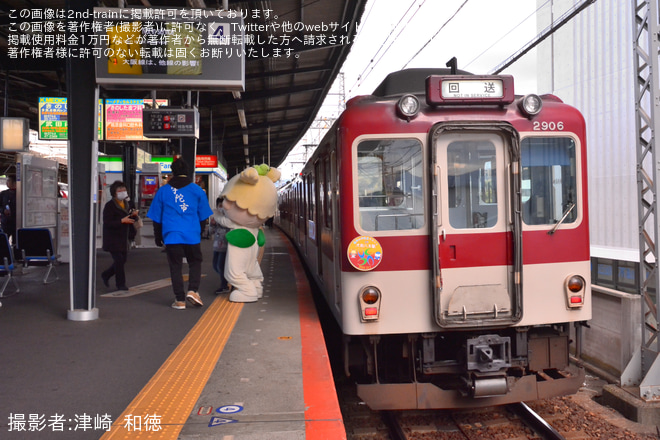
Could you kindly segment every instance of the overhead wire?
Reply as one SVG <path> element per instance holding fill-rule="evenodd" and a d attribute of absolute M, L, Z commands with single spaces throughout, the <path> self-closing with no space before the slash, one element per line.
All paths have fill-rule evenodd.
<path fill-rule="evenodd" d="M 420 11 L 426 0 L 423 0 L 418 6 L 416 10 L 401 29 L 397 35 L 393 38 L 387 48 L 383 52 L 373 65 L 367 74 L 362 78 L 362 74 L 358 77 L 357 81 L 366 79 L 376 66 L 389 50 L 393 44 L 397 41 L 402 32 L 406 29 L 406 27 L 412 20 L 419 11 Z M 411 5 L 404 16 L 410 11 Z M 374 57 L 378 55 L 379 50 Z M 373 58 L 371 61 L 373 62 Z"/>
<path fill-rule="evenodd" d="M 538 13 L 541 9 L 545 7 L 551 0 L 545 0 L 547 1 L 537 8 L 533 13 L 529 15 L 521 21 L 514 27 L 505 34 L 473 59 L 464 66 L 466 69 L 474 62 L 482 56 L 496 45 L 520 26 L 531 17 Z"/>
<path fill-rule="evenodd" d="M 370 2 L 370 6 L 369 9 L 364 17 L 363 22 L 365 24 L 368 20 L 370 15 L 374 8 L 375 4 L 375 2 Z M 356 40 L 361 34 L 365 26 L 363 25 L 358 27 L 357 32 L 355 39 Z"/>
<path fill-rule="evenodd" d="M 375 54 L 371 57 L 369 61 L 365 67 L 356 79 L 354 84 L 349 89 L 349 93 L 355 86 L 360 84 L 362 80 L 368 76 L 368 74 L 363 78 L 364 73 L 369 69 L 370 64 L 374 62 L 374 60 L 383 48 L 387 42 L 396 30 L 401 24 L 409 12 L 412 8 L 419 0 L 413 0 L 409 7 L 396 24 L 391 30 L 387 37 L 381 44 L 379 48 Z M 411 17 L 406 23 L 407 25 L 410 21 Z M 426 0 L 423 0 L 422 3 L 423 4 Z M 376 66 L 374 65 L 370 71 Z M 375 5 L 375 1 L 372 5 Z M 362 29 L 365 26 L 361 26 Z M 388 50 L 391 45 L 388 46 Z M 400 35 L 401 31 L 397 36 Z"/>
<path fill-rule="evenodd" d="M 569 22 L 576 16 L 591 5 L 595 3 L 598 0 L 582 0 L 581 3 L 576 3 L 556 20 L 555 20 L 542 31 L 533 39 L 512 55 L 489 72 L 491 74 L 498 74 L 515 62 L 559 29 Z"/>
<path fill-rule="evenodd" d="M 454 13 L 438 30 L 411 58 L 401 69 L 405 69 L 412 60 L 417 57 L 444 28 L 444 27 L 454 19 L 461 10 L 470 0 L 465 0 L 458 8 Z"/>
<path fill-rule="evenodd" d="M 414 6 L 420 0 L 414 0 L 410 5 L 397 23 L 392 29 L 377 51 L 364 68 L 348 91 L 350 93 L 354 87 L 361 85 L 364 80 L 370 75 L 395 42 L 406 28 L 404 25 L 383 51 L 383 48 L 390 39 Z M 440 27 L 430 39 L 400 68 L 405 69 L 438 35 L 458 14 L 466 5 L 469 0 L 464 0 L 463 2 L 449 18 Z M 467 64 L 466 67 L 473 63 L 491 49 L 503 39 L 546 6 L 552 0 L 547 0 L 533 12 L 521 21 L 501 38 L 496 41 Z M 413 14 L 407 20 L 405 25 L 409 24 L 422 7 L 426 0 L 422 0 Z M 368 12 L 367 19 L 373 8 L 374 2 Z M 364 27 L 365 26 L 361 26 L 358 35 Z"/>

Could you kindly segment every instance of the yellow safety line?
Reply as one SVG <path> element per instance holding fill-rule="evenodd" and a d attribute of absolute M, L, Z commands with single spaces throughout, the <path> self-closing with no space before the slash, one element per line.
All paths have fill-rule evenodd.
<path fill-rule="evenodd" d="M 176 440 L 216 365 L 243 307 L 243 303 L 231 303 L 224 295 L 216 299 L 158 371 L 113 424 L 111 430 L 103 435 L 102 440 L 117 439 L 141 439 Z M 129 420 L 136 422 L 134 427 L 126 425 Z"/>

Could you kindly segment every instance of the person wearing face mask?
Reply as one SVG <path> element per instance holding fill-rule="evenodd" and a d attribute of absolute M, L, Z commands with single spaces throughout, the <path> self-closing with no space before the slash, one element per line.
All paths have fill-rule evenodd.
<path fill-rule="evenodd" d="M 138 212 L 129 201 L 126 185 L 120 181 L 115 181 L 110 187 L 110 192 L 112 199 L 105 204 L 103 212 L 103 250 L 111 254 L 114 263 L 101 274 L 102 279 L 105 286 L 109 288 L 109 281 L 112 276 L 115 276 L 116 286 L 118 290 L 130 290 L 126 285 L 125 268 L 129 246 L 129 235 L 134 223 L 137 219 Z"/>

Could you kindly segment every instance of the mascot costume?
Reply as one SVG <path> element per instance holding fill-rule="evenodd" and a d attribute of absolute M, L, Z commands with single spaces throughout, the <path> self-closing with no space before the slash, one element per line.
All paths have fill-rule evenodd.
<path fill-rule="evenodd" d="M 264 164 L 248 168 L 238 175 L 232 177 L 220 195 L 224 197 L 223 206 L 225 217 L 218 223 L 231 229 L 226 235 L 228 246 L 225 267 L 225 276 L 227 280 L 233 287 L 229 300 L 233 302 L 254 302 L 263 296 L 263 275 L 257 260 L 259 247 L 265 245 L 265 238 L 263 232 L 260 228 L 267 219 L 275 215 L 277 204 L 277 191 L 274 184 L 279 178 L 281 173 L 276 169 Z"/>

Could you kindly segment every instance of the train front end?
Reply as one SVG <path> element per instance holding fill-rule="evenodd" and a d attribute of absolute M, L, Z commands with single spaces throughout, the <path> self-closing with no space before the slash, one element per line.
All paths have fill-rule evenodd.
<path fill-rule="evenodd" d="M 584 369 L 569 363 L 571 325 L 591 319 L 589 243 L 587 204 L 585 124 L 580 113 L 553 96 L 515 96 L 511 76 L 431 75 L 426 78 L 423 94 L 400 87 L 393 92 L 357 99 L 347 107 L 340 125 L 342 151 L 340 173 L 341 248 L 345 251 L 340 276 L 341 293 L 335 303 L 346 336 L 346 371 L 360 378 L 358 393 L 373 409 L 440 408 L 487 406 L 573 393 L 583 384 Z"/>

